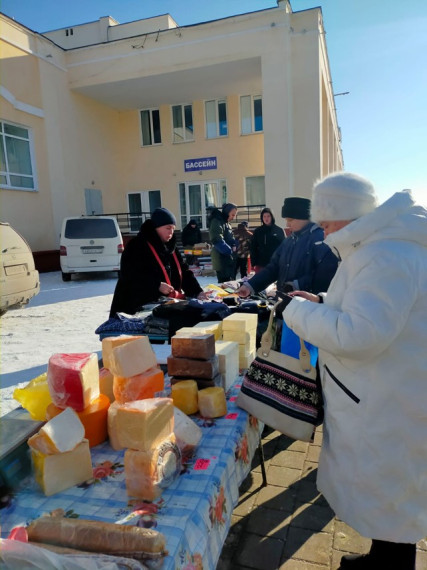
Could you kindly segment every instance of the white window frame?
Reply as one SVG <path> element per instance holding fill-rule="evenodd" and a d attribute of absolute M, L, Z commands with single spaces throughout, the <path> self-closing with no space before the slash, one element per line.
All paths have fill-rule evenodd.
<path fill-rule="evenodd" d="M 261 175 L 257 175 L 249 176 L 245 177 L 244 181 L 245 187 L 245 201 L 246 205 L 251 206 L 265 204 L 265 175 L 263 174 Z M 264 179 L 264 200 L 260 201 L 258 204 L 254 203 L 253 202 L 248 200 L 248 186 L 247 184 L 249 179 L 253 179 L 256 178 Z"/>
<path fill-rule="evenodd" d="M 200 181 L 198 180 L 178 182 L 178 191 L 180 212 L 181 230 L 185 227 L 191 218 L 200 218 L 200 225 L 202 230 L 208 229 L 207 224 L 208 213 L 207 210 L 208 205 L 205 204 L 205 185 L 216 185 L 214 200 L 214 204 L 208 204 L 215 207 L 221 207 L 222 204 L 227 202 L 227 180 L 222 178 L 220 179 L 212 179 Z M 198 215 L 190 211 L 189 187 L 192 186 L 200 186 L 201 196 L 201 211 Z M 182 195 L 180 191 L 184 190 L 185 200 L 185 211 L 183 211 Z"/>
<path fill-rule="evenodd" d="M 194 128 L 193 105 L 190 103 L 185 103 L 183 104 L 171 105 L 171 112 L 172 134 L 172 140 L 174 144 L 179 144 L 185 142 L 190 142 L 194 141 Z M 181 114 L 182 127 L 175 127 L 174 122 L 174 114 L 173 109 L 180 106 Z M 191 110 L 192 126 L 191 124 L 192 130 L 188 129 L 185 118 L 185 108 L 189 106 Z M 182 129 L 183 137 L 179 139 L 175 129 Z"/>
<path fill-rule="evenodd" d="M 38 185 L 36 173 L 34 143 L 33 132 L 30 127 L 17 123 L 11 121 L 1 120 L 2 127 L 0 135 L 0 143 L 3 147 L 5 164 L 4 163 L 5 170 L 0 171 L 0 176 L 1 176 L 6 178 L 6 183 L 0 182 L 0 187 L 4 189 L 19 190 L 19 191 L 34 192 L 38 191 Z M 7 152 L 6 151 L 6 137 L 28 142 L 29 156 L 32 174 L 24 174 L 17 172 L 11 172 L 9 168 Z M 16 186 L 11 183 L 11 176 L 19 176 L 25 178 L 32 179 L 33 182 L 32 187 L 28 187 Z M 5 133 L 5 125 L 8 125 L 22 129 L 27 130 L 27 137 L 22 137 Z"/>
<path fill-rule="evenodd" d="M 142 147 L 158 146 L 162 144 L 161 121 L 160 113 L 160 109 L 154 107 L 152 108 L 140 109 L 139 113 L 140 117 L 141 144 Z M 149 112 L 149 125 L 150 131 L 151 143 L 147 144 L 148 143 L 144 144 L 142 117 L 143 112 Z M 160 140 L 160 142 L 154 142 L 153 114 L 154 111 L 158 112 L 159 116 Z"/>
<path fill-rule="evenodd" d="M 240 97 L 240 129 L 241 135 L 255 134 L 262 133 L 264 129 L 256 130 L 255 125 L 255 101 L 261 100 L 261 109 L 262 107 L 262 95 L 244 95 Z M 245 130 L 244 132 L 243 125 L 243 118 L 244 120 L 242 109 L 242 100 L 249 98 L 250 102 L 250 117 L 251 125 L 250 130 Z"/>
<path fill-rule="evenodd" d="M 229 124 L 227 102 L 227 97 L 217 99 L 210 99 L 204 101 L 205 122 L 205 127 L 206 139 L 211 139 L 228 137 L 229 131 Z M 216 130 L 215 134 L 209 135 L 208 122 L 207 104 L 210 103 L 215 103 L 215 124 Z M 224 134 L 220 134 L 219 108 L 218 108 L 220 103 L 225 103 L 226 121 L 226 128 L 227 132 Z"/>

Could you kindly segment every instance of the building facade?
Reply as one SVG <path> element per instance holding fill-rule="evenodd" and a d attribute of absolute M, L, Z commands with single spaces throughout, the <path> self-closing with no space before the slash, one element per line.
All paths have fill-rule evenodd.
<path fill-rule="evenodd" d="M 309 197 L 314 180 L 343 167 L 343 162 L 322 18 L 320 7 L 295 13 L 287 1 L 279 0 L 277 7 L 180 28 L 170 15 L 120 24 L 110 17 L 86 24 L 39 34 L 0 14 L 1 68 L 0 115 L 2 146 L 0 182 L 1 221 L 8 221 L 26 237 L 34 252 L 57 251 L 62 218 L 76 214 L 131 213 L 129 232 L 139 229 L 140 213 L 161 205 L 175 212 L 179 228 L 195 217 L 206 228 L 206 207 L 229 201 L 242 205 L 266 204 L 279 214 L 285 197 L 296 195 Z"/>

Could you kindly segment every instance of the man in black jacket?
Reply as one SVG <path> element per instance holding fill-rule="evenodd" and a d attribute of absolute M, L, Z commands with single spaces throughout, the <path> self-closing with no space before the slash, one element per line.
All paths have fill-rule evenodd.
<path fill-rule="evenodd" d="M 252 268 L 257 273 L 268 265 L 274 252 L 285 238 L 284 231 L 280 227 L 275 224 L 275 218 L 271 209 L 266 207 L 261 212 L 260 216 L 262 225 L 255 229 L 250 245 L 250 255 Z"/>

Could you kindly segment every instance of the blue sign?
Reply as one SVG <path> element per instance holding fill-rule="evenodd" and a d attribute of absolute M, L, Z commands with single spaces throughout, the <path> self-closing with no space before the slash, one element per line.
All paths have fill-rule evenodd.
<path fill-rule="evenodd" d="M 198 158 L 188 159 L 184 160 L 184 168 L 185 172 L 205 170 L 217 169 L 217 157 L 205 157 L 203 158 Z"/>

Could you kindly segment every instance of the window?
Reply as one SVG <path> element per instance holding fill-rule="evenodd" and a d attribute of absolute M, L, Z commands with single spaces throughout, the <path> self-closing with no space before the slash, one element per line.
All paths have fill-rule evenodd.
<path fill-rule="evenodd" d="M 172 107 L 173 135 L 173 141 L 174 143 L 194 140 L 193 129 L 193 124 L 192 105 L 177 105 Z"/>
<path fill-rule="evenodd" d="M 148 146 L 157 144 L 161 144 L 160 116 L 159 109 L 149 109 L 147 110 L 143 110 L 140 112 L 141 120 L 142 142 L 142 146 Z"/>
<path fill-rule="evenodd" d="M 215 138 L 228 135 L 226 100 L 212 100 L 205 102 L 206 126 L 206 138 Z"/>
<path fill-rule="evenodd" d="M 0 121 L 0 134 L 1 138 L 0 151 L 0 184 L 2 187 L 26 190 L 35 190 L 36 186 L 36 182 L 34 173 L 32 136 L 30 130 L 24 127 Z"/>
<path fill-rule="evenodd" d="M 253 177 L 248 177 L 245 179 L 246 191 L 246 205 L 250 206 L 257 205 L 265 205 L 265 176 L 255 176 Z"/>
<path fill-rule="evenodd" d="M 249 95 L 250 96 L 242 96 L 240 99 L 241 123 L 241 134 L 247 134 L 263 131 L 262 102 L 262 97 Z"/>
<path fill-rule="evenodd" d="M 190 219 L 195 219 L 203 230 L 207 227 L 208 207 L 218 207 L 227 201 L 227 185 L 225 179 L 202 182 L 183 182 L 178 184 L 181 218 L 181 229 L 186 226 Z"/>
<path fill-rule="evenodd" d="M 145 221 L 147 212 L 153 212 L 156 208 L 161 207 L 161 194 L 160 190 L 153 190 L 149 191 L 144 191 L 128 194 L 128 207 L 130 223 L 130 228 L 131 232 L 139 231 L 141 224 Z"/>

